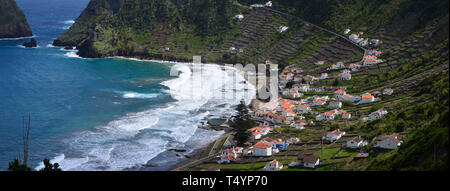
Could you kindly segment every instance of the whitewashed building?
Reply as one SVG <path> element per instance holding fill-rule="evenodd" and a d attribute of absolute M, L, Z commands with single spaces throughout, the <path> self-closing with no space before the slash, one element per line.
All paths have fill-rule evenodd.
<path fill-rule="evenodd" d="M 328 132 L 325 138 L 327 140 L 332 142 L 333 141 L 339 140 L 344 134 L 345 136 L 345 132 L 341 132 L 340 130 L 333 130 L 335 131 Z"/>
<path fill-rule="evenodd" d="M 253 156 L 272 156 L 272 146 L 266 142 L 262 141 L 259 142 L 253 146 L 253 151 L 252 149 Z"/>
<path fill-rule="evenodd" d="M 282 169 L 283 168 L 283 164 L 280 162 L 276 160 L 274 160 L 265 165 L 264 170 L 267 171 L 278 171 Z"/>
<path fill-rule="evenodd" d="M 390 150 L 398 148 L 401 144 L 402 142 L 398 137 L 397 135 L 382 135 L 380 136 L 379 136 L 374 140 L 378 143 L 373 147 L 384 149 L 390 149 Z"/>
<path fill-rule="evenodd" d="M 346 146 L 349 148 L 360 148 L 368 144 L 367 141 L 366 141 L 359 136 L 358 136 L 346 142 Z"/>

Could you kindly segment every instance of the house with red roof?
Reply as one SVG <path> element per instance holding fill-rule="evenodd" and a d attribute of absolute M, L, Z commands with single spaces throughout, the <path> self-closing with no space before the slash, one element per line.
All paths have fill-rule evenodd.
<path fill-rule="evenodd" d="M 342 115 L 342 119 L 346 120 L 351 119 L 352 115 L 349 113 L 343 113 Z"/>
<path fill-rule="evenodd" d="M 328 132 L 325 138 L 327 140 L 331 142 L 338 140 L 344 135 L 345 135 L 345 132 L 343 132 L 339 130 L 333 130 L 335 131 Z"/>
<path fill-rule="evenodd" d="M 310 155 L 306 155 L 302 154 L 298 156 L 297 160 L 297 164 L 307 168 L 314 168 L 320 164 L 320 158 L 315 156 Z"/>
<path fill-rule="evenodd" d="M 272 145 L 271 145 L 264 141 L 260 141 L 253 146 L 252 150 L 253 156 L 272 156 Z"/>
<path fill-rule="evenodd" d="M 334 120 L 335 116 L 335 113 L 333 112 L 327 112 L 320 114 L 316 116 L 316 120 L 318 121 L 329 120 Z"/>
<path fill-rule="evenodd" d="M 349 73 L 345 73 L 343 74 L 342 75 L 342 80 L 348 81 L 352 79 L 352 75 Z"/>
<path fill-rule="evenodd" d="M 326 100 L 321 98 L 317 98 L 319 99 L 314 99 L 313 102 L 312 106 L 321 106 L 326 104 Z"/>
<path fill-rule="evenodd" d="M 362 104 L 363 103 L 368 103 L 375 102 L 375 97 L 371 95 L 363 95 L 360 103 Z"/>
<path fill-rule="evenodd" d="M 276 160 L 274 160 L 270 162 L 265 165 L 264 170 L 267 171 L 278 171 L 282 169 L 283 168 L 283 164 L 280 162 Z"/>
<path fill-rule="evenodd" d="M 251 137 L 251 139 L 256 140 L 260 139 L 262 135 L 260 135 L 262 134 L 256 131 L 254 132 L 252 132 Z"/>
<path fill-rule="evenodd" d="M 301 104 L 303 105 L 298 105 L 296 108 L 297 111 L 301 113 L 305 113 L 311 111 L 311 108 L 309 106 L 305 105 Z"/>
<path fill-rule="evenodd" d="M 264 141 L 271 145 L 273 149 L 274 152 L 277 153 L 279 152 L 278 149 L 282 149 L 286 148 L 286 142 L 285 142 L 280 139 L 278 140 L 272 139 L 268 137 L 264 138 L 263 141 Z"/>

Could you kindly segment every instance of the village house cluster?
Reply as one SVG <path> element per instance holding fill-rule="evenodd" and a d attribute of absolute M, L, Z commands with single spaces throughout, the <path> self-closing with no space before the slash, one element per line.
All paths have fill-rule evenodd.
<path fill-rule="evenodd" d="M 260 124 L 248 130 L 251 136 L 249 141 L 251 145 L 247 148 L 235 147 L 224 150 L 219 156 L 218 163 L 227 163 L 236 162 L 245 157 L 273 157 L 293 144 L 300 144 L 300 139 L 295 137 L 287 140 L 269 138 L 275 128 L 286 127 L 301 130 L 315 126 L 322 121 L 332 121 L 336 120 L 345 121 L 358 120 L 360 115 L 354 116 L 344 109 L 349 103 L 353 105 L 366 104 L 377 102 L 384 96 L 391 96 L 395 91 L 389 87 L 382 90 L 358 94 L 348 94 L 346 86 L 315 86 L 320 80 L 337 79 L 348 81 L 352 80 L 352 72 L 358 72 L 362 67 L 377 64 L 384 62 L 379 57 L 383 52 L 374 49 L 366 51 L 361 62 L 347 65 L 343 62 L 334 63 L 322 73 L 308 74 L 300 67 L 293 65 L 285 67 L 279 76 L 279 88 L 281 96 L 278 100 L 264 103 L 250 112 L 252 119 Z M 402 142 L 400 137 L 396 135 L 381 135 L 376 137 L 371 141 L 375 148 L 391 150 L 399 147 Z M 300 154 L 297 158 L 297 162 L 289 164 L 289 167 L 294 167 L 314 168 L 320 165 L 321 160 L 318 156 Z M 343 143 L 344 148 L 360 150 L 370 143 L 359 135 L 351 135 Z M 377 47 L 381 41 L 374 39 L 362 38 L 363 32 L 349 35 L 349 40 L 363 47 Z M 342 139 L 347 133 L 338 129 L 326 133 L 321 140 L 331 143 L 342 143 Z M 365 117 L 362 117 L 363 121 L 372 121 L 384 118 L 388 114 L 387 110 L 382 108 L 369 114 Z M 278 160 L 272 160 L 263 167 L 264 171 L 278 171 L 286 167 Z M 251 8 L 273 6 L 270 0 L 265 5 L 261 4 L 252 5 Z M 288 26 L 280 26 L 278 32 L 282 33 L 287 30 Z M 313 64 L 317 66 L 325 65 L 326 61 L 321 60 Z M 366 153 L 360 153 L 356 156 L 362 158 L 369 156 Z M 235 20 L 243 20 L 244 15 L 236 15 Z M 265 64 L 272 64 L 271 60 L 266 60 Z M 343 33 L 348 34 L 352 31 L 348 29 Z M 229 51 L 239 52 L 236 48 Z"/>

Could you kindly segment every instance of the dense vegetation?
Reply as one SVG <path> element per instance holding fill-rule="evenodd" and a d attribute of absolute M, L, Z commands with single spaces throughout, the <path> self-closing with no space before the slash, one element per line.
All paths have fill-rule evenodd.
<path fill-rule="evenodd" d="M 0 38 L 13 38 L 24 37 L 33 36 L 29 25 L 22 10 L 19 8 L 14 0 L 2 0 L 0 3 Z"/>

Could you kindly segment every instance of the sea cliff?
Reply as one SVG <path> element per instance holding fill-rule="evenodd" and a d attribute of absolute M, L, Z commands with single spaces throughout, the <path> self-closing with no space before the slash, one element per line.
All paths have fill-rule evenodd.
<path fill-rule="evenodd" d="M 14 38 L 27 37 L 32 36 L 32 32 L 24 14 L 22 10 L 19 8 L 14 0 L 2 0 L 0 3 L 0 38 Z"/>

